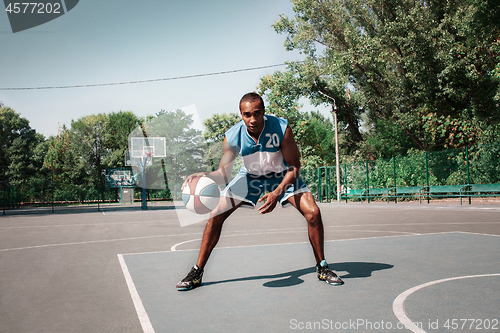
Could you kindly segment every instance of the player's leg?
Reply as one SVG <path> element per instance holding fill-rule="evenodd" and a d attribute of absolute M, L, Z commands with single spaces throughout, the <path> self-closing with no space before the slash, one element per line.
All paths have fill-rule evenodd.
<path fill-rule="evenodd" d="M 205 227 L 199 254 L 196 265 L 202 269 L 204 268 L 212 251 L 218 242 L 222 230 L 222 226 L 224 222 L 237 208 L 241 206 L 242 202 L 228 197 L 221 197 L 219 204 L 211 214 L 209 219 Z"/>
<path fill-rule="evenodd" d="M 197 266 L 203 269 L 212 251 L 219 239 L 224 221 L 238 208 L 245 202 L 255 204 L 261 192 L 259 186 L 260 182 L 255 180 L 247 174 L 240 172 L 228 185 L 221 194 L 221 198 L 217 207 L 211 212 L 211 216 L 205 228 L 199 255 L 197 262 Z"/>
<path fill-rule="evenodd" d="M 222 226 L 224 222 L 236 209 L 242 205 L 244 201 L 255 204 L 260 194 L 258 186 L 251 186 L 253 182 L 246 173 L 240 172 L 228 185 L 225 190 L 221 193 L 221 197 L 218 206 L 212 211 L 209 219 L 205 227 L 197 263 L 191 270 L 186 277 L 177 284 L 177 290 L 189 290 L 201 285 L 203 270 L 213 250 L 218 242 L 222 230 Z"/>
<path fill-rule="evenodd" d="M 222 196 L 217 207 L 212 211 L 209 219 L 205 227 L 199 254 L 196 265 L 192 267 L 190 271 L 185 278 L 180 281 L 176 286 L 177 290 L 184 291 L 195 288 L 201 285 L 204 268 L 212 251 L 215 247 L 220 237 L 223 223 L 241 204 L 241 202 L 236 202 L 231 198 Z"/>
<path fill-rule="evenodd" d="M 324 250 L 324 229 L 321 216 L 321 213 L 310 192 L 306 192 L 302 193 L 299 193 L 288 198 L 288 201 L 303 215 L 307 222 L 309 238 L 317 264 L 325 259 Z"/>
<path fill-rule="evenodd" d="M 310 192 L 302 192 L 304 193 L 299 193 L 288 198 L 288 200 L 306 219 L 308 226 L 308 232 L 309 238 L 317 264 L 316 263 L 317 274 L 319 279 L 333 285 L 340 285 L 344 283 L 334 272 L 330 270 L 326 262 L 324 252 L 324 229 L 320 210 Z"/>

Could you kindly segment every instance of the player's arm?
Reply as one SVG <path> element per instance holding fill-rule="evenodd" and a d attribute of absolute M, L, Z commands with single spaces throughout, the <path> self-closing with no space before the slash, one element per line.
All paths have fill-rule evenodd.
<path fill-rule="evenodd" d="M 261 201 L 265 200 L 265 204 L 259 208 L 260 213 L 267 213 L 272 211 L 275 207 L 280 196 L 285 193 L 288 188 L 293 184 L 300 174 L 300 154 L 291 129 L 288 125 L 281 146 L 282 155 L 289 166 L 288 170 L 279 186 L 273 191 L 266 194 L 258 200 Z"/>
<path fill-rule="evenodd" d="M 186 184 L 192 180 L 192 178 L 202 176 L 206 176 L 214 180 L 217 184 L 222 185 L 227 185 L 229 178 L 230 173 L 231 175 L 232 168 L 236 155 L 236 151 L 230 147 L 226 137 L 223 142 L 223 155 L 220 161 L 218 169 L 216 171 L 208 172 L 200 172 L 189 175 L 185 180 L 181 187 L 181 191 L 186 185 Z"/>

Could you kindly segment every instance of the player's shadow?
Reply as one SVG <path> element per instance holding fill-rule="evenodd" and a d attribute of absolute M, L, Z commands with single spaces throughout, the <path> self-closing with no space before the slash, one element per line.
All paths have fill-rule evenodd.
<path fill-rule="evenodd" d="M 272 280 L 262 284 L 266 287 L 277 288 L 294 286 L 303 283 L 304 281 L 301 277 L 307 274 L 317 273 L 315 267 L 306 268 L 284 273 L 269 275 L 264 275 L 224 280 L 220 281 L 204 282 L 203 285 L 205 286 L 223 283 L 259 280 Z M 380 263 L 366 262 L 346 262 L 331 264 L 328 266 L 333 270 L 339 272 L 347 272 L 347 274 L 340 274 L 341 279 L 362 278 L 366 278 L 371 276 L 374 271 L 389 269 L 393 267 L 393 265 Z"/>

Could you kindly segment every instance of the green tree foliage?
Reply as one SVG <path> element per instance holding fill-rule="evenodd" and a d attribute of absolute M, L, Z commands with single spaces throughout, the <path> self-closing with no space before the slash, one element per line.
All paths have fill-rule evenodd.
<path fill-rule="evenodd" d="M 48 152 L 43 165 L 53 176 L 54 183 L 64 188 L 65 196 L 74 198 L 80 196 L 74 193 L 68 194 L 70 184 L 78 187 L 73 191 L 81 191 L 88 186 L 103 185 L 98 181 L 102 179 L 101 172 L 104 168 L 124 166 L 124 153 L 128 148 L 128 136 L 137 125 L 138 121 L 136 116 L 131 111 L 91 115 L 72 121 L 70 130 L 64 125 L 59 131 L 57 136 L 49 138 L 47 145 Z"/>
<path fill-rule="evenodd" d="M 308 81 L 309 77 L 302 72 L 307 67 L 295 67 L 294 71 L 278 71 L 271 75 L 266 76 L 261 79 L 258 89 L 260 94 L 265 96 L 268 102 L 266 108 L 266 112 L 287 119 L 295 137 L 301 156 L 301 162 L 304 167 L 308 167 L 315 168 L 333 163 L 335 163 L 334 136 L 332 123 L 318 112 L 305 113 L 300 110 L 301 106 L 298 101 L 303 96 L 315 97 L 317 93 L 313 95 Z"/>
<path fill-rule="evenodd" d="M 210 118 L 204 120 L 203 123 L 207 131 L 203 132 L 203 137 L 209 142 L 222 142 L 225 136 L 225 132 L 231 128 L 235 124 L 241 120 L 240 114 L 234 113 L 230 113 L 228 114 L 224 113 L 222 114 L 215 114 Z"/>
<path fill-rule="evenodd" d="M 102 171 L 106 168 L 124 166 L 124 153 L 128 148 L 128 136 L 138 124 L 138 118 L 130 111 L 121 111 L 108 114 L 88 115 L 72 121 L 70 130 L 63 125 L 57 136 L 49 138 L 47 145 L 47 153 L 44 163 L 45 169 L 50 172 L 54 185 L 54 199 L 76 200 L 83 201 L 89 195 L 88 191 L 92 191 L 93 195 L 97 195 L 97 186 L 103 186 Z"/>
<path fill-rule="evenodd" d="M 80 154 L 79 142 L 75 141 L 75 137 L 70 130 L 63 126 L 59 131 L 58 136 L 51 136 L 47 142 L 48 150 L 44 159 L 44 169 L 48 171 L 48 176 L 51 179 L 50 186 L 54 193 L 53 199 L 58 200 L 84 200 L 86 190 L 88 190 L 88 185 L 93 184 L 92 179 L 89 174 L 89 169 L 87 169 L 86 161 Z M 46 181 L 46 186 L 49 185 Z"/>
<path fill-rule="evenodd" d="M 110 150 L 110 154 L 106 155 L 103 162 L 108 167 L 120 167 L 124 166 L 124 157 L 125 152 L 128 148 L 128 140 L 129 134 L 139 125 L 139 120 L 133 112 L 129 111 L 121 111 L 117 112 L 114 112 L 107 115 L 106 128 L 107 133 L 105 142 L 104 143 L 105 147 Z"/>
<path fill-rule="evenodd" d="M 70 130 L 63 126 L 59 131 L 58 136 L 51 136 L 48 141 L 48 150 L 44 160 L 44 167 L 49 170 L 52 175 L 54 183 L 62 185 L 79 184 L 84 184 L 88 183 L 86 165 L 85 160 L 79 155 L 78 142 L 74 142 L 75 139 Z"/>
<path fill-rule="evenodd" d="M 302 132 L 298 136 L 298 145 L 300 149 L 302 168 L 317 168 L 323 166 L 335 164 L 335 142 L 333 124 L 320 113 L 312 111 L 314 112 L 304 114 L 301 129 Z"/>
<path fill-rule="evenodd" d="M 266 108 L 266 112 L 287 119 L 296 137 L 296 139 L 300 141 L 300 136 L 303 131 L 303 115 L 300 111 L 301 106 L 299 105 L 298 100 L 303 92 L 305 91 L 307 84 L 304 79 L 289 71 L 283 72 L 279 71 L 270 76 L 266 76 L 262 78 L 258 88 L 261 95 L 264 95 L 268 102 Z"/>
<path fill-rule="evenodd" d="M 0 110 L 0 182 L 26 190 L 28 184 L 32 177 L 37 177 L 42 166 L 42 160 L 45 152 L 43 146 L 37 149 L 38 145 L 43 143 L 45 140 L 43 136 L 30 127 L 29 121 L 21 116 L 9 107 L 2 107 Z"/>
<path fill-rule="evenodd" d="M 203 136 L 206 142 L 206 147 L 203 160 L 206 166 L 205 171 L 211 171 L 216 170 L 223 155 L 223 150 L 222 143 L 225 136 L 225 132 L 231 128 L 235 124 L 241 120 L 241 116 L 236 113 L 230 113 L 228 114 L 224 113 L 222 114 L 215 114 L 210 118 L 204 120 L 203 124 L 207 130 L 203 132 Z M 233 169 L 233 173 L 240 168 L 240 161 L 236 160 Z"/>
<path fill-rule="evenodd" d="M 180 188 L 185 176 L 200 170 L 203 166 L 202 159 L 204 148 L 201 139 L 201 131 L 191 127 L 193 123 L 192 116 L 186 113 L 183 110 L 179 109 L 174 111 L 168 111 L 162 110 L 155 115 L 149 117 L 137 128 L 130 135 L 130 137 L 148 136 L 149 137 L 166 137 L 166 155 L 162 162 L 155 163 L 147 169 L 147 174 L 149 179 L 147 183 L 149 188 L 165 189 L 165 177 L 167 178 L 168 188 L 174 198 L 180 197 Z"/>
<path fill-rule="evenodd" d="M 499 81 L 498 77 L 499 49 L 499 8 L 494 2 L 481 0 L 420 2 L 411 0 L 393 1 L 367 0 L 293 0 L 295 18 L 283 16 L 273 25 L 277 32 L 286 34 L 285 47 L 289 50 L 299 50 L 308 56 L 304 62 L 290 64 L 286 75 L 302 82 L 289 90 L 317 101 L 330 102 L 318 95 L 320 91 L 336 99 L 341 123 L 350 133 L 347 142 L 355 143 L 363 156 L 374 158 L 390 154 L 391 145 L 398 144 L 400 153 L 405 153 L 408 149 L 435 150 L 474 144 L 481 138 L 485 129 L 499 122 Z M 372 136 L 383 141 L 386 133 L 396 140 L 375 150 L 366 139 Z M 362 119 L 365 123 L 365 132 L 359 130 Z M 346 91 L 348 87 L 354 88 L 350 98 Z M 267 89 L 277 89 L 269 84 Z"/>
<path fill-rule="evenodd" d="M 345 153 L 350 153 L 357 149 L 358 143 L 363 140 L 360 130 L 360 118 L 362 111 L 362 95 L 356 92 L 346 91 L 345 81 L 331 75 L 327 84 L 321 70 L 316 62 L 309 59 L 302 63 L 290 63 L 288 69 L 284 71 L 277 71 L 272 75 L 263 77 L 258 87 L 259 91 L 269 102 L 269 112 L 288 119 L 300 148 L 302 136 L 304 135 L 304 115 L 300 110 L 300 106 L 298 102 L 301 97 L 308 97 L 314 105 L 326 104 L 333 106 L 333 98 L 338 109 L 338 125 L 340 129 L 341 138 L 340 143 Z"/>
<path fill-rule="evenodd" d="M 106 147 L 105 143 L 108 142 L 110 134 L 107 129 L 109 121 L 106 114 L 100 113 L 102 114 L 85 116 L 76 120 L 72 120 L 71 125 L 71 129 L 72 139 L 75 143 L 74 147 L 79 158 L 82 159 L 86 166 L 86 171 L 89 178 L 89 183 L 95 182 L 95 184 L 103 185 L 98 180 L 102 180 L 101 173 L 105 166 L 103 162 L 105 158 L 109 158 L 111 154 L 111 150 Z"/>

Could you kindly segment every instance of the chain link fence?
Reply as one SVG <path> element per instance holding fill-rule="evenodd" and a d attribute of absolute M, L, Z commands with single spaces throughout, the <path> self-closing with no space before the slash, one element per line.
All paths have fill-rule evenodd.
<path fill-rule="evenodd" d="M 31 181 L 27 184 L 19 186 L 8 186 L 5 184 L 0 184 L 0 209 L 2 209 L 2 214 L 6 214 L 8 210 L 24 208 L 31 208 L 32 211 L 37 211 L 32 208 L 42 212 L 50 211 L 55 212 L 65 207 L 78 206 L 92 207 L 99 211 L 103 204 L 130 204 L 137 203 L 139 208 L 142 198 L 141 188 L 108 188 L 104 186 L 81 185 L 58 183 L 49 179 L 45 181 Z M 169 189 L 161 190 L 148 189 L 146 192 L 146 200 L 150 202 L 159 201 L 172 201 Z M 125 191 L 132 193 L 123 201 Z"/>
<path fill-rule="evenodd" d="M 500 144 L 493 144 L 434 152 L 413 152 L 406 156 L 351 163 L 341 165 L 340 170 L 341 187 L 343 191 L 353 190 L 435 186 L 444 185 L 500 184 Z M 107 188 L 103 186 L 70 184 L 54 182 L 51 178 L 33 180 L 22 186 L 13 186 L 6 183 L 0 183 L 0 202 L 4 215 L 7 210 L 29 206 L 42 207 L 49 207 L 53 212 L 62 206 L 77 205 L 95 205 L 98 210 L 101 204 L 114 203 L 119 203 L 123 194 L 120 188 Z M 329 202 L 337 200 L 336 175 L 335 166 L 326 166 L 316 169 L 303 168 L 301 172 L 301 177 L 319 202 Z M 147 201 L 171 201 L 172 195 L 168 189 L 161 190 L 146 190 Z M 135 188 L 131 202 L 141 202 L 141 188 Z"/>
<path fill-rule="evenodd" d="M 406 156 L 343 164 L 340 169 L 341 190 L 355 190 L 423 187 L 449 185 L 492 184 L 500 184 L 500 144 L 492 145 L 481 145 L 459 149 L 453 149 L 435 152 L 413 152 Z M 301 176 L 320 202 L 329 202 L 337 199 L 336 187 L 335 166 L 327 166 L 315 170 L 311 169 L 303 170 Z"/>

